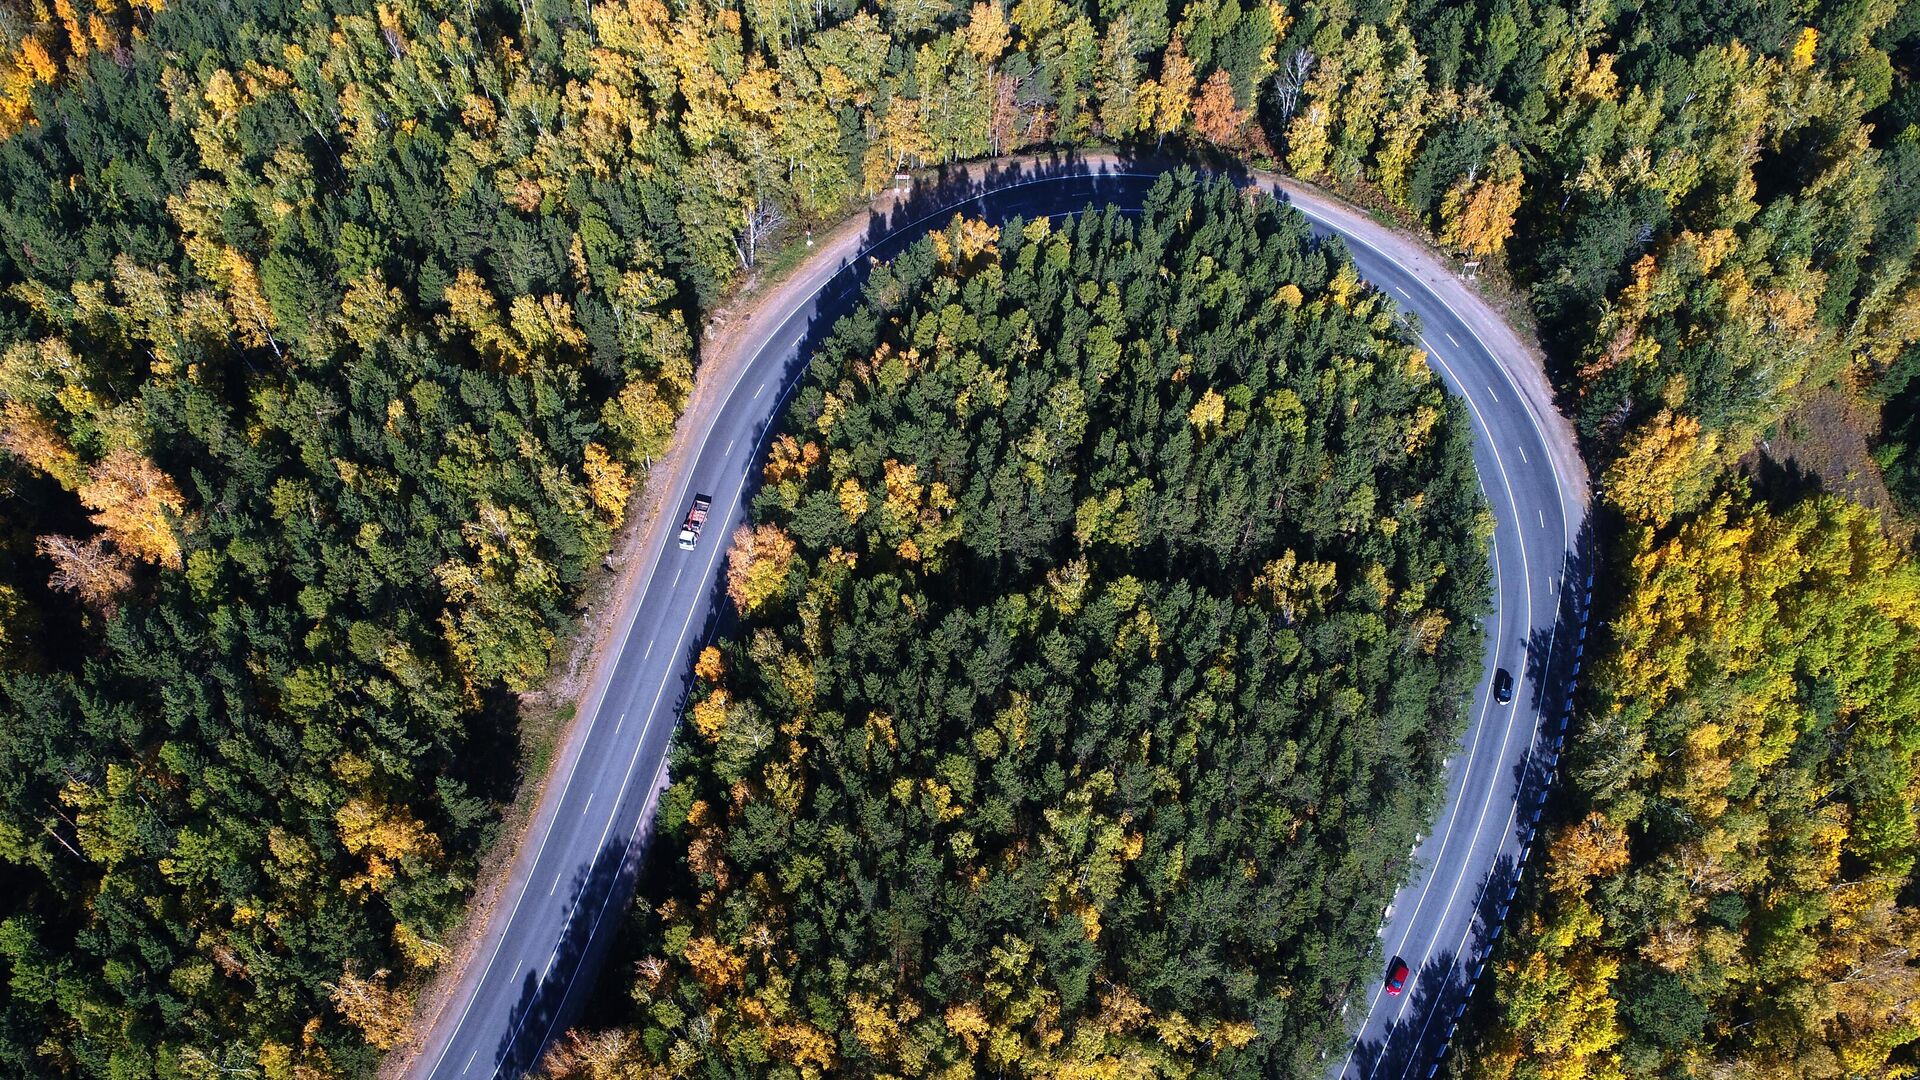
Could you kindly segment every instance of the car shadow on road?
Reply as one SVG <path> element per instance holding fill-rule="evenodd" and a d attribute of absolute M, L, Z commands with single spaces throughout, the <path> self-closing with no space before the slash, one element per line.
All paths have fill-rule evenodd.
<path fill-rule="evenodd" d="M 1357 1043 L 1343 1076 L 1357 1080 L 1393 1080 L 1410 1071 L 1414 1063 L 1421 1060 L 1419 1032 L 1424 1022 L 1433 1010 L 1445 1004 L 1448 987 L 1458 987 L 1454 953 L 1447 952 L 1430 956 L 1409 983 L 1408 995 L 1398 1019 L 1389 1026 L 1382 1037 Z M 1400 1003 L 1394 998 L 1382 997 L 1378 1009 L 1397 1008 Z"/>
<path fill-rule="evenodd" d="M 943 226 L 957 213 L 997 223 L 1065 204 L 1073 211 L 1136 202 L 1164 170 L 1183 165 L 1201 165 L 1210 174 L 1243 180 L 1248 174 L 1228 163 L 1158 155 L 1103 156 L 1097 163 L 1073 152 L 1048 158 L 947 168 L 919 176 L 909 193 L 887 210 L 870 212 L 860 254 L 846 261 L 790 318 L 803 320 L 795 348 L 767 377 L 776 377 L 782 396 L 769 415 L 749 428 L 758 464 L 772 438 L 789 424 L 795 396 L 813 356 L 843 316 L 861 301 L 874 263 L 894 258 L 929 231 Z M 649 812 L 638 829 L 621 830 L 573 877 L 567 924 L 550 961 L 541 970 L 524 972 L 508 1029 L 493 1053 L 498 1077 L 515 1078 L 532 1070 L 548 1043 L 579 1015 L 634 895 L 642 866 L 668 866 L 666 858 L 647 858 L 654 827 Z M 708 616 L 675 663 L 674 716 L 685 714 L 694 658 L 703 643 L 726 631 L 733 617 L 724 593 L 724 556 L 708 585 Z M 1458 990 L 1464 1001 L 1464 972 L 1455 970 L 1451 953 L 1430 959 L 1423 968 L 1406 1015 L 1430 1015 L 1423 1002 L 1447 1004 L 1446 994 Z M 1404 1038 L 1391 1035 L 1377 1045 L 1357 1047 L 1354 1061 L 1406 1066 L 1439 1044 L 1417 1033 Z M 1475 941 L 1492 926 L 1495 896 L 1503 897 L 1518 866 L 1503 858 L 1476 914 Z M 720 542 L 725 545 L 763 484 L 761 469 L 751 467 L 732 518 L 722 523 Z M 1552 702 L 1562 663 L 1556 655 L 1551 666 L 1543 643 L 1538 692 Z M 1523 788 L 1523 806 L 1535 805 L 1546 775 L 1533 769 Z M 652 801 L 654 786 L 625 791 L 623 800 Z M 1041 192 L 1045 181 L 1072 181 L 1065 198 L 1057 187 Z M 744 375 L 734 392 L 753 384 Z"/>
<path fill-rule="evenodd" d="M 1415 1080 L 1426 1077 L 1449 1050 L 1453 1033 L 1506 926 L 1523 879 L 1531 870 L 1530 858 L 1558 775 L 1564 727 L 1585 655 L 1583 614 L 1590 600 L 1594 542 L 1591 526 L 1584 524 L 1563 557 L 1555 623 L 1535 631 L 1528 640 L 1524 683 L 1541 718 L 1529 754 L 1515 766 L 1516 796 L 1512 832 L 1502 839 L 1507 846 L 1476 893 L 1472 920 L 1456 954 L 1450 951 L 1424 963 L 1411 992 L 1415 995 L 1397 1023 L 1380 1036 L 1358 1042 L 1345 1076 L 1367 1080 Z"/>

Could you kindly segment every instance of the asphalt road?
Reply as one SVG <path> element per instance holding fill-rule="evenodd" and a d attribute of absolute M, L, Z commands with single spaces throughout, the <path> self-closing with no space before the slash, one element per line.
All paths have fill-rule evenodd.
<path fill-rule="evenodd" d="M 743 516 L 765 442 L 817 336 L 855 303 L 869 258 L 887 258 L 957 211 L 994 219 L 1075 213 L 1090 204 L 1136 207 L 1156 174 L 1140 164 L 1080 162 L 1051 170 L 991 169 L 917 193 L 905 204 L 870 220 L 863 251 L 812 291 L 779 294 L 790 307 L 743 365 L 680 476 L 642 556 L 647 569 L 578 718 L 577 750 L 543 798 L 526 845 L 479 944 L 476 959 L 435 1024 L 410 1074 L 422 1080 L 469 1080 L 521 1076 L 578 1012 L 631 897 L 657 795 L 664 785 L 668 745 L 690 683 L 693 657 L 714 631 L 724 603 L 720 580 L 725 542 Z M 1308 193 L 1293 200 L 1320 227 L 1338 220 L 1362 275 L 1416 316 L 1435 368 L 1471 407 L 1480 477 L 1495 516 L 1496 607 L 1487 624 L 1488 661 L 1460 750 L 1449 762 L 1446 802 L 1382 928 L 1381 958 L 1402 955 L 1414 972 L 1404 995 L 1384 996 L 1378 982 L 1360 989 L 1347 1011 L 1356 1038 L 1345 1062 L 1328 1061 L 1331 1075 L 1367 1078 L 1426 1076 L 1486 944 L 1497 899 L 1520 854 L 1528 813 L 1546 768 L 1541 732 L 1543 704 L 1564 701 L 1565 640 L 1563 590 L 1583 500 L 1556 468 L 1550 440 L 1566 438 L 1520 390 L 1526 355 L 1498 355 L 1484 343 L 1487 313 L 1457 315 L 1431 284 L 1435 278 L 1364 240 L 1367 227 Z M 682 551 L 673 538 L 695 492 L 712 495 L 712 513 L 695 551 Z M 1495 666 L 1512 670 L 1518 683 L 1512 705 L 1494 704 L 1489 687 Z"/>

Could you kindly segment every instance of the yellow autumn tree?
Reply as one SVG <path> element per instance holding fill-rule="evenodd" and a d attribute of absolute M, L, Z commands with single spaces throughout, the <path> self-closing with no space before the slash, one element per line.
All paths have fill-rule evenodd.
<path fill-rule="evenodd" d="M 1010 28 L 1004 9 L 998 4 L 982 0 L 972 5 L 968 22 L 962 32 L 962 38 L 967 49 L 988 69 L 1004 54 L 1011 41 Z"/>
<path fill-rule="evenodd" d="M 186 502 L 172 481 L 152 460 L 135 451 L 122 449 L 114 452 L 88 470 L 88 478 L 78 491 L 81 501 L 94 511 L 91 519 L 113 539 L 119 549 L 137 558 L 177 570 L 182 564 L 180 535 Z"/>
<path fill-rule="evenodd" d="M 1710 492 L 1717 462 L 1718 434 L 1704 430 L 1697 419 L 1665 408 L 1626 440 L 1621 455 L 1605 472 L 1605 497 L 1630 520 L 1661 528 L 1676 516 L 1697 508 Z"/>
<path fill-rule="evenodd" d="M 588 481 L 588 492 L 595 505 L 616 530 L 623 522 L 627 502 L 632 492 L 633 480 L 623 465 L 611 457 L 601 444 L 589 442 L 584 448 L 582 466 Z"/>
<path fill-rule="evenodd" d="M 687 942 L 683 957 L 696 977 L 709 988 L 718 990 L 739 985 L 746 971 L 746 959 L 735 950 L 724 946 L 711 937 L 705 935 L 694 937 Z"/>
<path fill-rule="evenodd" d="M 1174 34 L 1161 59 L 1160 78 L 1147 80 L 1140 86 L 1138 106 L 1142 125 L 1163 141 L 1167 135 L 1178 133 L 1190 112 L 1197 80 L 1193 64 L 1179 35 Z"/>
<path fill-rule="evenodd" d="M 18 457 L 31 468 L 51 477 L 70 490 L 78 490 L 86 481 L 86 468 L 68 441 L 46 418 L 24 403 L 17 401 L 0 402 L 0 447 Z"/>
<path fill-rule="evenodd" d="M 1514 216 L 1520 206 L 1523 181 L 1519 154 L 1510 147 L 1501 145 L 1494 151 L 1483 174 L 1470 173 L 1459 180 L 1448 191 L 1441 202 L 1439 238 L 1448 248 L 1470 257 L 1489 257 L 1501 253 L 1514 225 Z"/>
<path fill-rule="evenodd" d="M 386 805 L 370 798 L 353 798 L 334 813 L 341 844 L 350 853 L 361 856 L 365 860 L 366 870 L 346 881 L 348 891 L 368 890 L 382 892 L 399 872 L 401 864 L 409 860 L 437 858 L 440 850 L 439 841 L 406 807 Z"/>
<path fill-rule="evenodd" d="M 1202 435 L 1218 430 L 1225 422 L 1225 398 L 1216 390 L 1209 388 L 1201 396 L 1189 411 L 1189 420 Z"/>
<path fill-rule="evenodd" d="M 755 527 L 742 526 L 735 532 L 729 558 L 727 581 L 728 594 L 738 610 L 745 613 L 756 612 L 781 593 L 795 552 L 794 541 L 778 525 L 766 524 Z"/>
<path fill-rule="evenodd" d="M 377 970 L 369 977 L 360 977 L 350 965 L 328 989 L 335 1008 L 349 1025 L 359 1030 L 368 1043 L 377 1049 L 390 1049 L 400 1044 L 410 1031 L 412 997 L 402 990 L 390 988 L 385 984 L 389 973 L 385 969 Z"/>

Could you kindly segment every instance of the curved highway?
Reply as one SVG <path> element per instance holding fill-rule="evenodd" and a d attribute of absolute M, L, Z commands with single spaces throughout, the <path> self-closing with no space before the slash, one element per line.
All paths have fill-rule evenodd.
<path fill-rule="evenodd" d="M 721 612 L 720 569 L 727 538 L 745 515 L 748 486 L 787 395 L 800 379 L 811 343 L 856 302 L 871 258 L 888 258 L 957 211 L 994 220 L 1074 213 L 1091 204 L 1136 207 L 1164 165 L 1091 157 L 975 166 L 872 213 L 863 236 L 823 246 L 747 325 L 757 334 L 715 406 L 690 414 L 677 438 L 691 439 L 664 506 L 640 554 L 643 568 L 576 721 L 574 733 L 468 969 L 429 1034 L 410 1074 L 420 1080 L 486 1080 L 522 1076 L 579 1011 L 630 899 L 695 654 L 712 633 Z M 1386 995 L 1379 979 L 1357 988 L 1345 1008 L 1352 1041 L 1329 1054 L 1328 1074 L 1366 1079 L 1428 1076 L 1504 910 L 1503 899 L 1531 834 L 1529 820 L 1553 756 L 1543 717 L 1559 720 L 1570 653 L 1564 595 L 1584 510 L 1584 484 L 1566 426 L 1548 407 L 1539 368 L 1472 292 L 1365 216 L 1289 184 L 1284 194 L 1322 231 L 1340 234 L 1364 277 L 1412 315 L 1433 366 L 1470 407 L 1481 481 L 1494 515 L 1495 608 L 1487 622 L 1487 661 L 1460 748 L 1448 762 L 1446 798 L 1383 922 L 1379 959 L 1402 956 L 1412 971 L 1404 994 Z M 674 543 L 681 515 L 696 491 L 714 498 L 705 532 L 692 552 Z M 1511 670 L 1517 681 L 1512 704 L 1494 702 L 1490 684 L 1496 667 Z"/>

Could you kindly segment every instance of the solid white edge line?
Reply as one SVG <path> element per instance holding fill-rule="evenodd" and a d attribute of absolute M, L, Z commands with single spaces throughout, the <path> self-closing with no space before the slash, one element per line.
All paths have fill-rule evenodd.
<path fill-rule="evenodd" d="M 538 1060 L 539 1055 L 552 1037 L 554 1027 L 575 987 L 579 970 L 585 961 L 588 950 L 583 948 L 573 971 L 569 976 L 559 1004 L 553 1010 L 548 1025 L 535 1049 L 534 1060 Z M 632 856 L 633 845 L 648 819 L 648 807 L 643 805 L 624 847 L 622 857 L 616 866 L 612 881 L 617 882 Z M 645 745 L 646 732 L 644 728 L 620 788 L 622 800 L 630 785 L 632 772 Z M 603 899 L 593 925 L 588 931 L 587 938 L 589 942 L 597 935 L 599 926 L 616 890 L 610 886 Z M 783 408 L 794 390 L 803 382 L 808 366 L 803 365 L 782 395 L 776 410 Z M 721 520 L 728 520 L 738 505 L 749 477 L 749 473 L 743 475 L 736 486 L 728 512 Z M 517 1041 L 525 1020 L 524 1014 L 508 1038 L 506 1044 L 509 1055 Z M 662 753 L 651 786 L 657 789 L 659 777 L 663 774 L 670 756 Z M 664 679 L 647 718 L 648 729 L 658 711 L 659 698 L 665 687 Z M 705 572 L 709 578 L 714 571 L 717 557 L 722 545 L 716 544 Z M 595 847 L 596 852 L 604 848 L 607 835 L 614 823 L 611 817 Z M 690 609 L 676 642 L 676 649 L 690 627 L 693 613 Z M 705 641 L 710 643 L 718 623 L 709 630 Z M 569 916 L 566 925 L 571 925 L 578 912 L 578 907 Z M 504 1061 L 496 1064 L 494 1075 L 497 1079 L 499 1068 Z M 760 445 L 765 442 L 764 436 L 756 445 L 756 454 Z"/>
<path fill-rule="evenodd" d="M 1442 910 L 1452 910 L 1459 890 L 1470 870 L 1471 856 L 1483 833 L 1485 820 L 1495 798 L 1494 788 L 1490 785 L 1485 793 L 1469 844 L 1468 855 L 1456 875 Z M 1525 595 L 1523 624 L 1530 632 L 1533 625 L 1530 561 L 1524 535 L 1516 521 L 1514 525 L 1515 535 L 1520 544 L 1521 566 L 1520 577 Z M 1489 447 L 1506 491 L 1508 507 L 1517 518 L 1518 506 L 1503 459 L 1494 443 L 1489 438 Z M 1504 761 L 1519 709 L 1507 710 L 1507 720 L 1504 728 L 1499 759 Z M 1409 981 L 1409 992 L 1432 955 L 1434 942 L 1429 941 L 1420 962 Z M 1398 1024 L 1412 1000 L 1412 993 L 1401 994 L 1400 1008 L 1394 1014 L 1394 1022 Z M 1467 396 L 1467 404 L 1481 422 L 1483 430 L 1492 431 L 1475 402 Z M 1457 376 L 1443 358 L 1436 357 L 1441 366 L 1457 381 Z M 1500 845 L 1496 839 L 1496 852 Z"/>
<path fill-rule="evenodd" d="M 1463 319 L 1431 289 L 1427 289 L 1441 307 L 1463 325 L 1498 369 L 1502 378 L 1514 392 L 1548 456 L 1548 472 L 1553 480 L 1562 523 L 1561 554 L 1564 561 L 1566 553 L 1573 546 L 1570 525 L 1572 517 L 1568 512 L 1567 494 L 1558 463 L 1551 452 L 1551 444 L 1545 436 L 1545 423 L 1536 411 L 1530 398 L 1520 391 L 1511 374 L 1500 360 L 1500 354 L 1489 346 L 1471 320 Z M 1356 242 L 1418 280 L 1418 275 L 1390 253 L 1358 236 L 1349 236 L 1336 228 L 1337 232 L 1350 242 Z M 1552 656 L 1557 644 L 1558 613 L 1557 609 L 1542 670 L 1550 671 Z M 1323 215 L 1309 211 L 1289 198 L 1285 200 L 1311 221 L 1317 220 L 1330 228 L 1334 228 L 1330 220 Z M 1536 737 L 1529 740 L 1527 751 L 1522 761 L 1522 768 L 1530 767 L 1534 744 L 1538 741 L 1539 713 L 1536 717 Z M 1508 828 L 1517 817 L 1518 802 L 1516 798 L 1509 815 Z M 1474 921 L 1469 918 L 1466 931 L 1461 940 L 1461 949 L 1471 932 Z M 1442 978 L 1442 988 L 1451 978 L 1453 967 Z M 1353 1045 L 1357 1048 L 1359 1033 L 1365 1030 L 1363 1025 L 1355 1035 Z M 1433 999 L 1436 1008 L 1442 995 L 1436 994 Z M 1459 948 L 1454 951 L 1454 963 L 1458 964 Z M 1409 1056 L 1409 1069 L 1414 1059 Z M 1431 1011 L 1426 1024 L 1431 1023 Z M 1424 1039 L 1425 1023 L 1421 1032 Z"/>
<path fill-rule="evenodd" d="M 1468 759 L 1462 770 L 1460 796 L 1454 801 L 1440 847 L 1435 851 L 1434 866 L 1440 865 L 1452 842 L 1456 825 L 1467 797 L 1467 783 L 1479 758 L 1481 742 L 1487 728 L 1486 719 L 1492 704 L 1491 690 L 1481 700 L 1480 716 L 1474 721 L 1474 735 L 1468 748 Z M 1519 534 L 1517 504 L 1501 457 L 1494 442 L 1492 429 L 1486 425 L 1484 416 L 1464 389 L 1465 385 L 1430 342 L 1423 336 L 1418 339 L 1429 355 L 1462 390 L 1460 396 L 1465 400 L 1486 436 L 1487 446 L 1501 475 L 1509 508 L 1514 517 L 1513 528 Z M 1505 622 L 1499 617 L 1504 607 L 1500 600 L 1499 580 L 1502 567 L 1498 543 L 1489 546 L 1495 577 L 1495 625 L 1493 665 L 1497 669 L 1505 643 Z M 1391 951 L 1392 955 L 1403 955 L 1407 942 L 1411 937 L 1437 875 L 1428 873 L 1398 942 Z M 1365 1032 L 1384 993 L 1377 981 L 1368 1000 L 1367 1009 L 1351 1043 L 1338 1075 L 1345 1076 L 1359 1045 L 1359 1034 Z M 1493 793 L 1489 787 L 1473 834 L 1468 840 L 1468 863 L 1478 839 L 1480 826 Z M 1506 746 L 1511 733 L 1512 715 L 1510 711 L 1502 739 L 1500 760 L 1504 760 Z M 1476 470 L 1476 479 L 1490 506 L 1492 501 L 1485 480 Z M 1527 587 L 1526 625 L 1531 626 L 1531 588 Z M 1522 543 L 1522 580 L 1524 585 L 1528 574 L 1523 536 Z M 1404 1013 L 1410 994 L 1402 996 L 1399 1015 Z M 1451 907 L 1453 894 L 1457 894 L 1459 874 L 1446 907 Z M 1437 295 L 1428 293 L 1445 310 L 1446 306 Z M 1484 679 L 1491 679 L 1491 671 L 1482 673 Z M 1418 981 L 1417 969 L 1409 981 Z M 1426 952 L 1431 954 L 1431 941 Z M 1423 955 L 1421 967 L 1426 963 Z"/>
<path fill-rule="evenodd" d="M 1460 318 L 1445 301 L 1440 301 L 1440 307 L 1462 323 L 1500 372 L 1502 377 L 1521 403 L 1536 436 L 1548 452 L 1548 472 L 1553 480 L 1562 522 L 1561 553 L 1563 559 L 1572 545 L 1566 492 L 1557 462 L 1553 458 L 1550 446 L 1543 429 L 1543 421 L 1534 409 L 1531 400 L 1520 391 L 1512 376 L 1499 360 L 1499 354 L 1489 346 L 1471 321 Z M 1443 990 L 1459 961 L 1460 953 L 1471 934 L 1474 920 L 1469 919 L 1459 945 L 1453 951 L 1453 960 L 1442 979 Z M 1551 672 L 1552 655 L 1557 645 L 1558 614 L 1556 610 L 1542 669 Z M 1395 257 L 1361 238 L 1352 237 L 1361 244 L 1407 273 L 1413 273 Z M 1535 737 L 1529 740 L 1527 750 L 1522 760 L 1522 769 L 1530 767 L 1534 746 L 1538 741 L 1540 719 L 1545 712 L 1536 712 Z M 1415 1040 L 1416 1049 L 1424 1037 L 1442 995 L 1436 994 L 1421 1033 Z M 1510 809 L 1507 824 L 1503 829 L 1503 836 L 1509 831 L 1517 816 L 1519 807 L 1517 798 Z M 1491 880 L 1490 875 L 1482 884 L 1482 895 Z M 1300 212 L 1311 220 L 1315 216 L 1302 208 Z M 1409 1056 L 1407 1068 L 1413 1068 L 1414 1058 Z M 1438 294 L 1428 290 L 1438 300 Z M 1500 847 L 1506 847 L 1503 839 Z"/>
<path fill-rule="evenodd" d="M 748 373 L 760 363 L 771 340 L 780 336 L 782 331 L 849 267 L 857 265 L 878 247 L 904 232 L 916 228 L 937 217 L 951 213 L 961 204 L 954 204 L 928 213 L 861 248 L 850 258 L 826 271 L 821 281 L 777 323 L 761 346 L 736 373 L 723 398 L 723 406 L 711 414 L 698 442 L 694 446 L 704 448 L 711 439 L 714 430 Z M 507 933 L 536 877 L 539 863 L 558 817 L 557 804 L 533 856 L 526 875 L 489 954 L 488 961 L 447 1037 L 423 1080 L 432 1080 L 446 1062 L 447 1052 L 458 1038 L 506 940 Z M 587 717 L 587 727 L 561 789 L 569 788 L 575 770 L 593 736 L 600 708 L 618 670 L 619 661 L 672 534 L 669 526 L 662 531 L 647 573 L 641 580 L 640 599 L 629 608 L 616 635 L 619 643 Z M 691 489 L 692 475 L 700 454 L 694 450 L 692 463 L 675 486 L 666 506 L 678 505 Z M 1041 184 L 1061 182 L 1067 177 L 1054 176 L 1034 178 L 994 189 L 996 194 Z M 1157 177 L 1162 173 L 1081 173 L 1085 179 L 1136 177 Z"/>
<path fill-rule="evenodd" d="M 1571 517 L 1567 511 L 1567 489 L 1561 480 L 1561 472 L 1553 454 L 1544 426 L 1530 399 L 1521 390 L 1504 363 L 1500 362 L 1500 353 L 1486 343 L 1486 339 L 1481 334 L 1470 319 L 1462 319 L 1438 293 L 1428 287 L 1428 296 L 1432 296 L 1444 311 L 1466 328 L 1485 355 L 1494 362 L 1494 367 L 1500 370 L 1500 376 L 1519 401 L 1526 416 L 1526 422 L 1534 431 L 1534 438 L 1538 438 L 1542 447 L 1548 454 L 1548 475 L 1553 478 L 1553 498 L 1558 502 L 1561 513 L 1561 558 L 1564 562 L 1568 549 L 1572 548 Z M 1418 282 L 1420 277 L 1397 258 L 1361 236 L 1350 236 L 1332 225 L 1332 221 L 1322 213 L 1316 213 L 1305 208 L 1288 196 L 1285 203 L 1300 211 L 1300 215 L 1311 221 L 1317 221 L 1341 236 L 1362 246 L 1377 256 L 1387 261 Z M 1553 651 L 1559 642 L 1559 612 L 1556 608 L 1553 620 L 1553 627 L 1548 633 L 1548 649 L 1546 659 L 1542 665 L 1542 671 L 1551 671 L 1553 667 Z M 1538 742 L 1538 729 L 1544 713 L 1537 713 L 1533 723 L 1536 730 L 1536 737 L 1526 743 L 1526 754 L 1521 761 L 1521 768 L 1531 767 L 1534 754 L 1534 742 Z M 1453 965 L 1459 964 L 1459 947 L 1465 947 L 1467 936 L 1473 935 L 1473 919 L 1468 919 L 1467 924 L 1467 934 L 1461 935 L 1461 944 L 1453 953 Z M 1515 803 L 1507 813 L 1507 825 L 1509 829 L 1519 814 L 1519 799 L 1515 799 Z M 1419 1042 L 1424 1039 L 1428 1024 L 1432 1021 L 1432 1013 L 1428 1012 L 1427 1022 L 1421 1025 L 1421 1038 L 1415 1041 L 1415 1049 L 1419 1049 Z M 1443 991 L 1447 982 L 1453 978 L 1453 968 L 1451 964 L 1440 982 Z M 1359 1045 L 1359 1034 L 1365 1033 L 1365 1024 L 1361 1024 L 1361 1028 L 1357 1030 L 1352 1047 Z M 1437 993 L 1434 997 L 1434 1007 L 1438 1007 L 1441 995 Z M 1354 1057 L 1354 1049 L 1348 1049 L 1348 1062 Z M 1346 1074 L 1346 1065 L 1341 1065 L 1339 1074 Z M 1414 1059 L 1409 1055 L 1407 1061 L 1410 1069 Z M 1492 874 L 1488 874 L 1487 882 L 1492 882 Z M 1453 340 L 1453 334 L 1448 333 L 1448 340 Z M 1532 590 L 1528 590 L 1528 599 L 1532 594 Z M 1527 550 L 1523 543 L 1520 550 Z M 1492 392 L 1492 386 L 1488 386 L 1488 392 Z M 1379 997 L 1379 992 L 1375 992 L 1375 997 Z M 1505 846 L 1505 842 L 1501 842 L 1501 846 Z"/>
<path fill-rule="evenodd" d="M 433 1065 L 425 1075 L 426 1080 L 432 1080 L 444 1063 L 447 1051 L 458 1039 L 474 1004 L 480 996 L 479 989 L 483 986 L 506 939 L 508 931 L 532 882 L 558 816 L 557 811 L 549 817 L 548 825 L 534 854 L 528 873 L 505 921 L 499 924 L 500 930 L 481 976 L 470 985 L 474 988 L 446 1040 L 441 1046 Z M 825 271 L 822 280 L 774 326 L 769 338 L 778 337 L 790 322 L 817 299 L 820 293 L 837 280 L 840 274 L 849 267 L 856 265 L 878 247 L 908 231 L 912 230 L 939 216 L 952 213 L 967 202 L 978 202 L 986 193 L 961 202 L 934 210 L 898 228 L 858 250 L 852 257 Z M 580 740 L 579 749 L 569 767 L 568 779 L 561 787 L 570 786 L 573 774 L 593 735 L 599 711 L 619 666 L 619 656 L 624 653 L 626 641 L 643 605 L 654 574 L 666 549 L 665 541 L 672 534 L 669 530 L 663 532 L 647 575 L 643 580 L 649 584 L 641 589 L 641 598 L 628 609 L 624 623 L 619 632 L 620 646 L 607 670 L 605 681 L 601 683 L 595 695 L 596 699 L 588 717 L 588 728 Z M 1062 182 L 1077 179 L 1093 181 L 1135 178 L 1154 179 L 1167 174 L 1169 170 L 1141 173 L 1116 170 L 1112 171 L 1091 171 L 1068 176 L 1037 177 L 996 188 L 990 193 L 997 196 L 1012 191 L 1041 184 Z M 1277 185 L 1268 192 L 1310 220 L 1317 220 L 1331 228 L 1349 242 L 1356 242 L 1408 273 L 1413 273 L 1396 258 L 1365 239 L 1338 229 L 1324 215 L 1313 212 L 1300 205 L 1291 194 L 1278 189 Z M 735 376 L 723 401 L 723 406 L 711 414 L 697 446 L 704 447 L 725 411 L 724 405 L 729 404 L 747 372 L 756 366 L 764 355 L 769 342 L 763 344 Z M 1514 384 L 1511 375 L 1499 361 L 1499 354 L 1490 348 L 1469 320 L 1461 319 L 1437 294 L 1428 288 L 1427 293 L 1432 296 L 1441 308 L 1463 323 L 1499 369 L 1511 388 Z M 1549 473 L 1553 476 L 1557 495 L 1562 505 L 1563 537 L 1565 533 L 1566 512 L 1566 497 L 1557 465 L 1550 462 Z M 674 497 L 666 505 L 676 505 L 690 487 L 693 469 L 689 467 L 680 482 L 674 485 Z M 1542 432 L 1540 418 L 1535 414 L 1530 400 L 1516 390 L 1524 408 L 1544 445 L 1546 441 Z M 635 837 L 645 819 L 644 809 L 641 819 L 636 822 Z M 666 759 L 664 754 L 656 777 L 665 769 Z M 1550 637 L 1548 656 L 1549 664 L 1553 646 Z M 573 988 L 569 985 L 567 995 L 563 995 L 563 1003 Z M 625 782 L 622 783 L 621 798 L 625 793 Z M 797 386 L 800 380 L 797 374 L 793 387 Z M 694 460 L 697 465 L 699 455 L 695 451 Z M 803 365 L 799 374 L 803 375 L 806 369 Z M 640 741 L 644 744 L 644 730 Z M 510 1050 L 513 1039 L 508 1044 Z"/>

